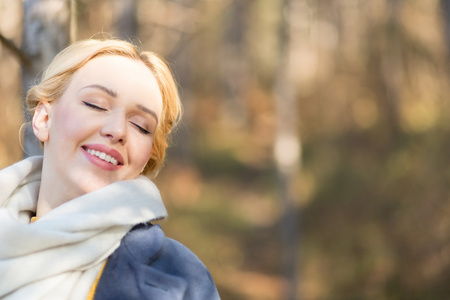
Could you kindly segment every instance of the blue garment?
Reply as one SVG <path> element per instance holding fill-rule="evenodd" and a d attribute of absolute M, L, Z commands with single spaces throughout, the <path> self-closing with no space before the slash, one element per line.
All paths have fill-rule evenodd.
<path fill-rule="evenodd" d="M 94 300 L 110 300 L 114 299 L 121 300 L 135 299 L 170 300 L 216 300 L 220 299 L 219 295 L 211 275 L 200 259 L 182 244 L 166 237 L 159 225 L 139 224 L 132 229 L 122 240 L 118 249 L 110 256 L 100 279 L 94 296 Z"/>

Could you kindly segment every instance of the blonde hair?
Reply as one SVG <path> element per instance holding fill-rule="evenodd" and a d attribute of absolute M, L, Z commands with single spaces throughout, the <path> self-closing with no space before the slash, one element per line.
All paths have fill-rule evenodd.
<path fill-rule="evenodd" d="M 44 72 L 40 83 L 30 88 L 26 99 L 31 115 L 33 115 L 39 102 L 46 101 L 50 103 L 58 101 L 62 96 L 69 84 L 74 73 L 95 57 L 107 55 L 118 55 L 141 61 L 149 68 L 155 77 L 160 89 L 162 96 L 163 107 L 160 121 L 155 134 L 151 155 L 143 171 L 144 174 L 154 173 L 156 174 L 164 160 L 166 150 L 168 146 L 168 138 L 172 129 L 177 123 L 181 115 L 182 108 L 176 85 L 171 72 L 166 62 L 156 54 L 148 51 L 141 51 L 134 45 L 125 41 L 112 39 L 102 40 L 97 40 L 91 39 L 76 42 L 59 53 Z"/>

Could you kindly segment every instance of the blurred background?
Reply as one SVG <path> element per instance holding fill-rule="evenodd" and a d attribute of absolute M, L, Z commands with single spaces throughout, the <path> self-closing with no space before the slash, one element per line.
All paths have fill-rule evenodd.
<path fill-rule="evenodd" d="M 335 299 L 450 299 L 450 167 L 450 117 L 449 94 L 450 0 L 68 0 L 15 1 L 0 0 L 0 169 L 20 160 L 23 154 L 19 141 L 19 129 L 24 120 L 22 103 L 30 71 L 36 77 L 56 48 L 65 46 L 71 40 L 109 36 L 125 38 L 165 57 L 175 72 L 185 112 L 183 120 L 175 134 L 165 167 L 155 180 L 161 191 L 169 212 L 169 218 L 161 224 L 167 235 L 182 242 L 195 252 L 210 269 L 223 299 L 275 300 L 288 299 L 316 300 Z"/>

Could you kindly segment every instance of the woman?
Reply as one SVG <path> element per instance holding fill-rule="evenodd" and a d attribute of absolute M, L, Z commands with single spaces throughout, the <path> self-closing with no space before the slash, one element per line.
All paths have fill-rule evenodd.
<path fill-rule="evenodd" d="M 175 83 L 165 63 L 153 53 L 138 51 L 136 47 L 124 41 L 112 40 L 89 40 L 75 43 L 57 55 L 44 74 L 41 82 L 30 89 L 26 99 L 33 114 L 32 126 L 35 134 L 44 147 L 43 157 L 31 157 L 0 171 L 0 299 L 219 299 L 215 285 L 208 271 L 196 256 L 181 244 L 165 237 L 159 226 L 152 226 L 150 222 L 167 216 L 158 190 L 152 182 L 140 174 L 155 175 L 163 161 L 168 137 L 180 114 L 180 104 Z"/>

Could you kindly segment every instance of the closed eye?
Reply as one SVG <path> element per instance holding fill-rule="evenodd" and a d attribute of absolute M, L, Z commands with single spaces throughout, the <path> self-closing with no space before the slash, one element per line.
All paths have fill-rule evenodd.
<path fill-rule="evenodd" d="M 107 110 L 91 103 L 84 101 L 82 101 L 86 106 L 94 110 L 101 111 L 105 111 Z"/>
<path fill-rule="evenodd" d="M 132 124 L 143 134 L 145 135 L 149 135 L 150 133 L 150 132 L 137 124 L 136 123 L 130 122 Z"/>

